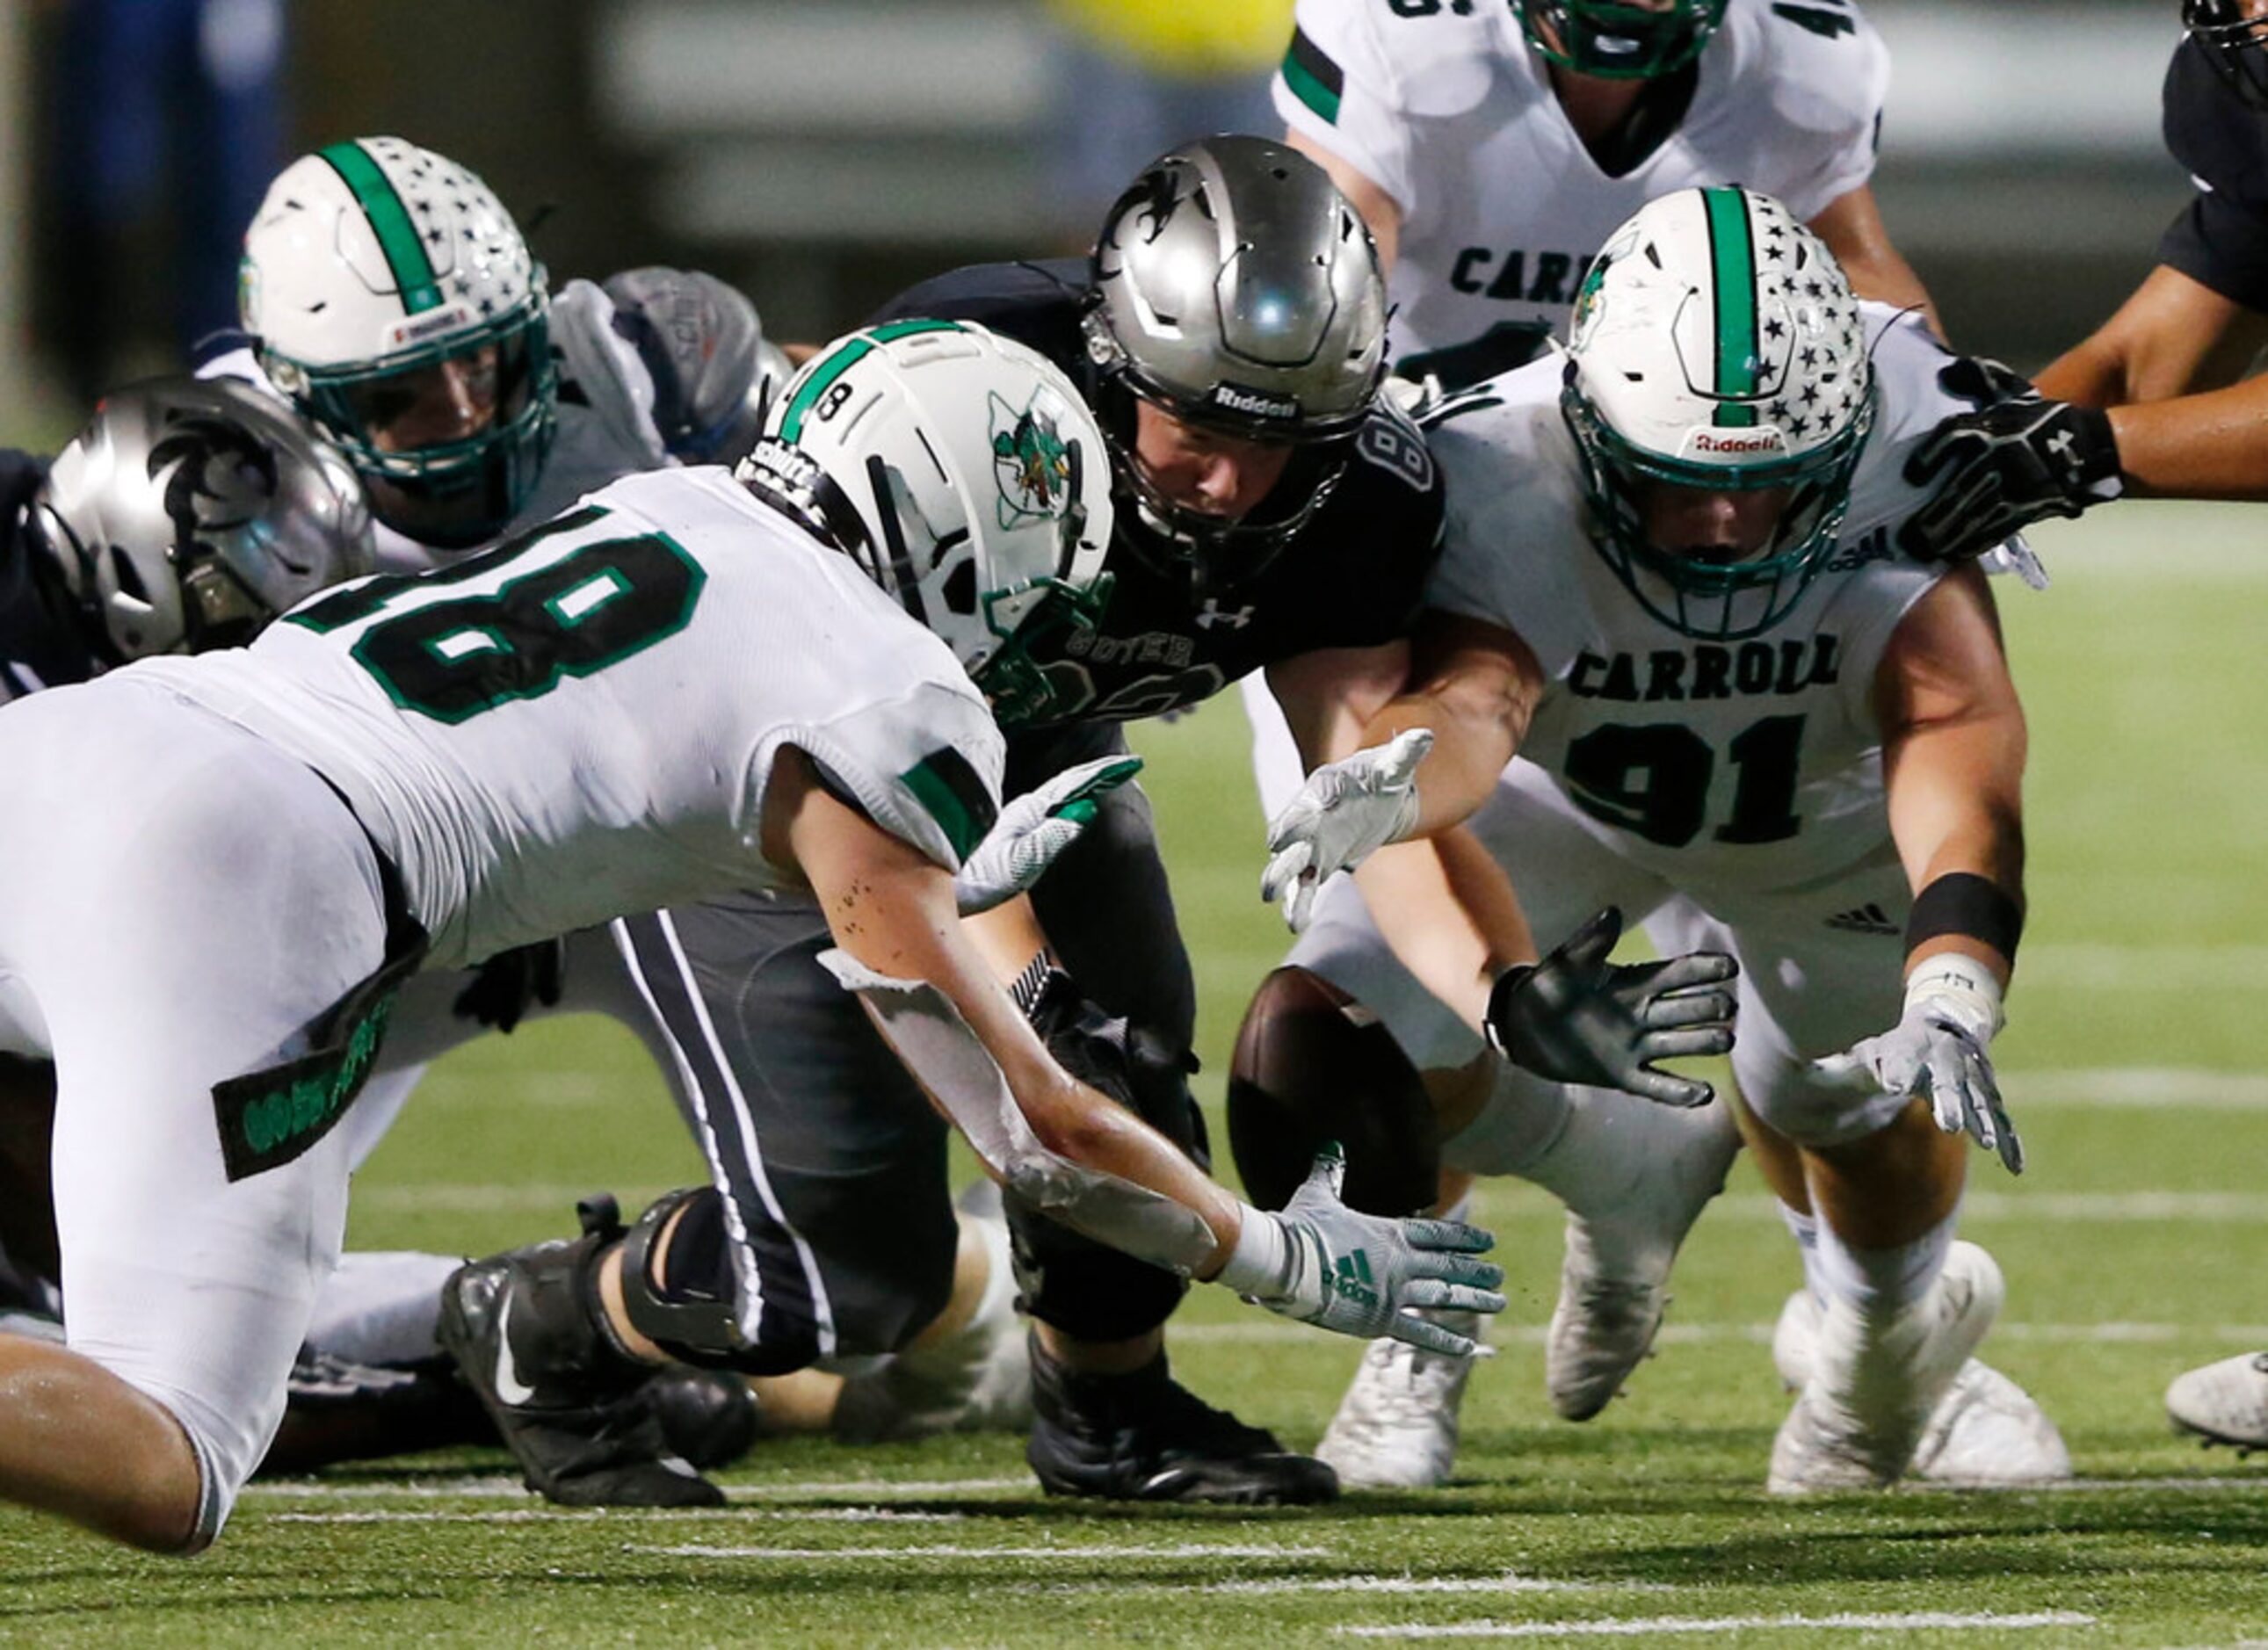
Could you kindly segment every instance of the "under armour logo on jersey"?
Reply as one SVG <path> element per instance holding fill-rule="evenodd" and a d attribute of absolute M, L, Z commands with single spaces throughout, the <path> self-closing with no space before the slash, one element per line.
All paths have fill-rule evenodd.
<path fill-rule="evenodd" d="M 1248 625 L 1256 608 L 1251 605 L 1245 605 L 1232 611 L 1222 608 L 1217 599 L 1208 597 L 1195 620 L 1196 624 L 1209 630 L 1219 626 L 1240 630 Z"/>

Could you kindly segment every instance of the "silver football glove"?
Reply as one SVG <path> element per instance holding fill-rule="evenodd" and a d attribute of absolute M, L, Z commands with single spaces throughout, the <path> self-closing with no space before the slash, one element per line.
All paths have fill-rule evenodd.
<path fill-rule="evenodd" d="M 1283 1315 L 1360 1338 L 1392 1337 L 1448 1356 L 1476 1356 L 1477 1343 L 1407 1308 L 1432 1307 L 1491 1314 L 1505 1308 L 1500 1267 L 1474 1257 L 1493 1247 L 1493 1234 L 1462 1222 L 1429 1219 L 1389 1219 L 1357 1212 L 1339 1199 L 1344 1160 L 1335 1145 L 1319 1154 L 1309 1177 L 1279 1214 L 1245 1206 L 1243 1230 L 1233 1255 L 1217 1279 L 1252 1303 Z"/>
<path fill-rule="evenodd" d="M 1095 760 L 1072 767 L 1015 798 L 1002 809 L 992 829 L 967 858 L 954 880 L 957 908 L 964 917 L 985 912 L 1028 890 L 1096 817 L 1099 799 L 1140 771 L 1140 757 L 1121 755 Z"/>
<path fill-rule="evenodd" d="M 1694 953 L 1660 961 L 1617 966 L 1607 961 L 1622 932 L 1622 913 L 1612 906 L 1600 911 L 1536 964 L 1506 969 L 1492 988 L 1484 1023 L 1489 1042 L 1515 1064 L 1555 1081 L 1616 1088 L 1661 1104 L 1687 1109 L 1708 1104 L 1713 1094 L 1709 1084 L 1652 1069 L 1654 1061 L 1668 1058 L 1723 1055 L 1733 1047 L 1736 997 L 1727 986 L 1739 972 L 1734 957 L 1719 953 Z"/>
<path fill-rule="evenodd" d="M 1414 772 L 1434 742 L 1432 731 L 1413 728 L 1381 747 L 1370 747 L 1315 770 L 1296 797 L 1271 821 L 1267 843 L 1270 856 L 1262 878 L 1262 897 L 1270 902 L 1283 899 L 1285 919 L 1294 932 L 1305 930 L 1321 883 L 1340 870 L 1351 870 L 1379 848 L 1401 838 L 1415 823 L 1419 807 Z"/>
<path fill-rule="evenodd" d="M 1986 1050 L 2000 1024 L 1998 983 L 1977 963 L 1955 953 L 1942 953 L 1918 966 L 1909 978 L 1904 1008 L 1897 1026 L 1815 1064 L 1815 1071 L 1831 1082 L 1927 1100 L 1938 1127 L 1948 1133 L 1965 1133 L 1998 1156 L 2011 1174 L 2021 1174 L 2025 1159 L 2021 1139 L 2007 1112 Z"/>

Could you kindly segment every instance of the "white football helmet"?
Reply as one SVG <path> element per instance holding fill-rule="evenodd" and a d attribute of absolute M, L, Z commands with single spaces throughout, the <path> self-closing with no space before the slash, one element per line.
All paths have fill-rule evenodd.
<path fill-rule="evenodd" d="M 1036 351 L 973 323 L 911 319 L 850 334 L 808 362 L 778 398 L 762 440 L 735 474 L 754 491 L 850 555 L 912 615 L 947 642 L 1006 726 L 1044 718 L 1055 692 L 1029 648 L 1045 632 L 1094 623 L 1111 582 L 1101 568 L 1113 526 L 1108 456 L 1094 419 L 1067 378 Z"/>
<path fill-rule="evenodd" d="M 373 509 L 390 526 L 429 545 L 460 549 L 495 536 L 518 511 L 539 477 L 554 430 L 558 383 L 549 345 L 546 278 L 510 215 L 480 178 L 453 161 L 395 137 L 371 137 L 332 144 L 291 165 L 275 180 L 247 232 L 239 282 L 239 314 L 265 372 L 348 457 L 369 485 Z"/>
<path fill-rule="evenodd" d="M 164 652 L 194 652 L 248 642 L 270 619 L 328 586 L 373 571 L 370 520 L 357 477 L 342 455 L 270 395 L 232 379 L 154 379 L 107 395 L 89 424 L 56 458 L 32 506 L 30 540 L 47 577 L 68 594 L 97 647 L 116 663 Z"/>
<path fill-rule="evenodd" d="M 1562 407 L 1581 456 L 1595 546 L 1648 611 L 1686 635 L 1719 641 L 1753 636 L 1785 617 L 1832 550 L 1875 408 L 1873 372 L 1856 298 L 1827 247 L 1774 200 L 1740 188 L 1680 190 L 1651 202 L 1610 237 L 1578 291 Z M 1646 527 L 1648 489 L 1659 484 L 1712 493 L 1786 488 L 1789 497 L 1767 543 L 1739 560 L 1653 543 Z"/>

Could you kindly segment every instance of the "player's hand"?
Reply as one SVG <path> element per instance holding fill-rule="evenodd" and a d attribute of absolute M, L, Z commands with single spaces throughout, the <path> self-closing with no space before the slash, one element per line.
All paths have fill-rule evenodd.
<path fill-rule="evenodd" d="M 1493 1314 L 1505 1308 L 1500 1267 L 1476 1257 L 1493 1247 L 1493 1234 L 1461 1222 L 1428 1219 L 1390 1219 L 1356 1212 L 1339 1199 L 1344 1161 L 1335 1146 L 1318 1155 L 1310 1176 L 1279 1214 L 1247 1208 L 1244 1219 L 1274 1222 L 1282 1242 L 1270 1247 L 1281 1259 L 1270 1278 L 1223 1278 L 1250 1302 L 1286 1316 L 1365 1339 L 1386 1336 L 1450 1356 L 1473 1356 L 1480 1351 L 1474 1338 L 1455 1333 L 1406 1308 L 1431 1307 Z"/>
<path fill-rule="evenodd" d="M 1072 843 L 1096 816 L 1099 799 L 1140 770 L 1143 759 L 1130 755 L 1097 759 L 1067 770 L 1007 803 L 992 829 L 968 856 L 954 880 L 955 898 L 961 915 L 972 916 L 990 910 L 1032 888 L 1057 857 Z"/>
<path fill-rule="evenodd" d="M 1431 730 L 1413 728 L 1381 747 L 1368 748 L 1316 769 L 1297 796 L 1271 821 L 1267 843 L 1270 856 L 1261 881 L 1263 901 L 1283 900 L 1285 919 L 1295 932 L 1305 930 L 1320 884 L 1339 870 L 1351 870 L 1378 848 L 1399 839 L 1416 821 L 1419 805 L 1413 774 L 1435 740 Z"/>
<path fill-rule="evenodd" d="M 1899 548 L 1918 560 L 1933 563 L 1972 558 L 1992 549 L 2032 522 L 2051 517 L 2071 517 L 2121 496 L 2123 482 L 2117 449 L 2108 415 L 2098 409 L 2045 400 L 2025 379 L 1996 361 L 1962 357 L 1940 373 L 1940 387 L 1973 409 L 1943 421 L 1907 460 L 1903 478 L 1918 489 L 1936 483 L 1936 492 L 1898 529 Z"/>
<path fill-rule="evenodd" d="M 1727 954 L 1703 952 L 1647 963 L 1616 966 L 1608 961 L 1624 925 L 1619 910 L 1609 906 L 1535 964 L 1513 968 L 1499 976 L 1491 992 L 1484 1024 L 1490 1042 L 1514 1064 L 1555 1081 L 1616 1088 L 1660 1103 L 1682 1108 L 1702 1107 L 1713 1097 L 1710 1084 L 1653 1070 L 1656 1060 L 1726 1054 L 1733 1047 L 1737 962 Z"/>
<path fill-rule="evenodd" d="M 1970 1017 L 1944 998 L 1926 996 L 1910 999 L 1896 1027 L 1859 1042 L 1845 1053 L 1815 1062 L 1814 1069 L 1827 1079 L 1859 1088 L 1877 1087 L 1888 1094 L 1926 1099 L 1938 1126 L 1948 1133 L 1966 1133 L 1985 1149 L 1995 1152 L 2011 1174 L 2021 1174 L 2025 1158 L 2020 1138 L 2006 1109 L 1986 1050 L 1990 1029 L 1970 1023 Z"/>
<path fill-rule="evenodd" d="M 510 1034 L 534 1004 L 555 1007 L 562 998 L 565 942 L 554 939 L 501 952 L 475 967 L 473 977 L 453 1001 L 453 1015 Z"/>

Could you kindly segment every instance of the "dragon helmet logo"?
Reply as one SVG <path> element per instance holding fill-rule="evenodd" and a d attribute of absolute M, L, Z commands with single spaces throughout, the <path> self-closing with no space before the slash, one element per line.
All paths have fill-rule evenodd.
<path fill-rule="evenodd" d="M 265 443 L 239 424 L 223 418 L 192 415 L 173 417 L 164 436 L 152 446 L 146 466 L 152 482 L 163 482 L 163 505 L 174 530 L 177 553 L 210 549 L 212 537 L 239 531 L 267 512 L 274 501 L 279 482 L 275 459 Z"/>
<path fill-rule="evenodd" d="M 1060 519 L 1070 506 L 1077 454 L 1060 435 L 1056 419 L 1039 406 L 1039 391 L 1020 412 L 996 393 L 989 400 L 995 479 L 999 490 L 998 520 L 1004 529 L 1035 518 Z"/>

